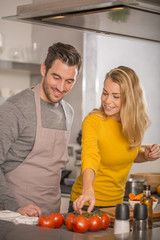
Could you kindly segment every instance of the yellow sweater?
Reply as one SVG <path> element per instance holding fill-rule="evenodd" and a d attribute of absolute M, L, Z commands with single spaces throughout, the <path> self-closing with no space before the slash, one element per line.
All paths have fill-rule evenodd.
<path fill-rule="evenodd" d="M 90 114 L 84 119 L 82 127 L 82 167 L 80 176 L 77 179 L 72 188 L 71 201 L 73 201 L 81 195 L 82 191 L 82 174 L 86 168 L 90 168 L 94 170 L 96 175 L 94 183 L 94 187 L 96 202 L 95 206 L 114 206 L 119 203 L 123 202 L 124 191 L 129 171 L 138 153 L 139 148 L 129 149 L 129 143 L 122 133 L 121 123 L 116 122 L 111 117 L 105 120 L 98 116 L 94 114 Z"/>

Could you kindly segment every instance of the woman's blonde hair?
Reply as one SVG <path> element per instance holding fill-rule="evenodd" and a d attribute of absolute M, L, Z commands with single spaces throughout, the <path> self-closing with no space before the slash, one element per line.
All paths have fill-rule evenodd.
<path fill-rule="evenodd" d="M 122 103 L 120 112 L 120 116 L 122 127 L 123 134 L 124 134 L 130 143 L 130 148 L 134 148 L 140 145 L 142 142 L 144 135 L 145 131 L 148 127 L 150 122 L 149 117 L 147 111 L 147 106 L 142 86 L 141 85 L 139 78 L 135 72 L 130 68 L 124 66 L 120 66 L 117 68 L 113 69 L 108 73 L 106 75 L 104 83 L 109 78 L 114 82 L 115 82 L 120 85 L 121 93 L 121 99 Z M 90 113 L 94 113 L 99 114 L 105 116 L 105 118 L 109 118 L 108 117 L 105 113 L 102 105 L 99 109 L 95 109 Z"/>

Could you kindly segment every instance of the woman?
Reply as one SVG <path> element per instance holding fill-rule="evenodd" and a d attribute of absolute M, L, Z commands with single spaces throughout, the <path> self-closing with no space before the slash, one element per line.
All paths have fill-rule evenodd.
<path fill-rule="evenodd" d="M 70 211 L 74 210 L 81 214 L 82 212 L 82 208 L 86 203 L 89 213 L 93 210 L 94 206 L 101 207 L 115 206 L 119 203 L 123 202 L 124 191 L 129 171 L 134 161 L 136 163 L 157 160 L 160 156 L 159 146 L 155 144 L 151 146 L 147 146 L 143 152 L 140 147 L 145 131 L 149 125 L 149 119 L 142 88 L 138 77 L 134 71 L 127 67 L 121 66 L 112 70 L 107 74 L 104 82 L 104 86 L 101 98 L 101 107 L 98 109 L 94 109 L 84 120 L 82 126 L 82 164 L 81 173 L 72 188 L 71 199 L 69 210 Z"/>

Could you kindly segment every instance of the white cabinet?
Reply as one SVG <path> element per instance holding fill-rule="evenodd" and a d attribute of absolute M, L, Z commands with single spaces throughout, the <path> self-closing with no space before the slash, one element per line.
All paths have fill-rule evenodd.
<path fill-rule="evenodd" d="M 60 213 L 68 213 L 68 210 L 70 198 L 70 194 L 63 194 L 62 192 L 61 197 L 61 202 Z"/>
<path fill-rule="evenodd" d="M 41 81 L 40 64 L 23 62 L 19 62 L 3 60 L 0 60 L 0 97 L 5 99 L 13 95 L 14 95 L 20 91 L 31 86 L 35 86 L 37 83 Z M 3 100 L 4 99 L 0 99 L 0 104 Z"/>

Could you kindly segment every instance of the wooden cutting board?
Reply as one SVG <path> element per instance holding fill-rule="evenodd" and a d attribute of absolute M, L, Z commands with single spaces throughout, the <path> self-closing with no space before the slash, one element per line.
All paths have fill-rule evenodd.
<path fill-rule="evenodd" d="M 115 220 L 115 211 L 116 207 L 112 207 L 110 208 L 101 208 L 100 211 L 103 212 L 107 213 L 110 217 L 111 222 L 114 222 Z M 160 211 L 158 210 L 153 210 L 153 222 L 159 222 L 160 220 Z M 130 208 L 130 219 L 132 222 L 133 218 L 133 209 Z"/>

